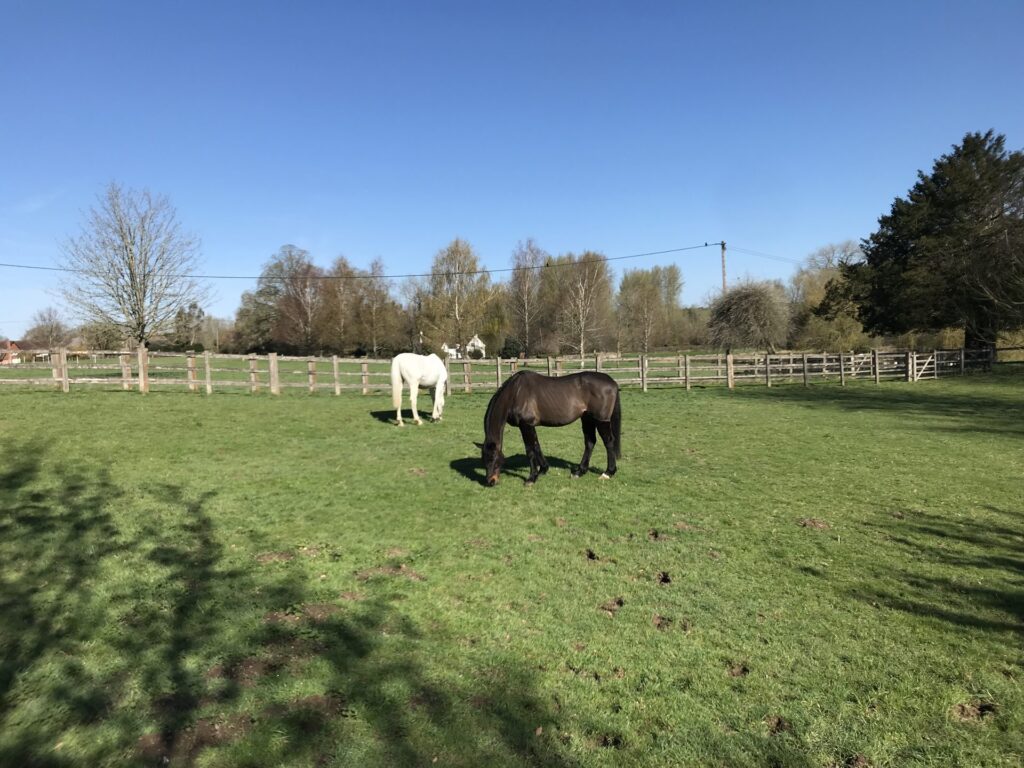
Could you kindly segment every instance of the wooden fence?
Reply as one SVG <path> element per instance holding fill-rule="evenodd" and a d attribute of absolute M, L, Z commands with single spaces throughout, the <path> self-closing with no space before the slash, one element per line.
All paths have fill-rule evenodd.
<path fill-rule="evenodd" d="M 723 384 L 730 388 L 745 384 L 771 385 L 785 383 L 829 382 L 900 380 L 912 382 L 990 369 L 997 351 L 956 349 L 927 352 L 810 353 L 788 352 L 777 354 L 645 356 L 602 355 L 516 359 L 447 360 L 448 393 L 494 390 L 517 370 L 534 370 L 554 377 L 582 370 L 602 370 L 624 387 L 652 388 L 676 386 L 686 389 Z M 390 390 L 390 361 L 359 358 L 240 355 L 151 352 L 141 347 L 134 351 L 70 351 L 66 349 L 20 351 L 20 363 L 0 366 L 0 384 L 56 387 L 65 392 L 81 386 L 101 386 L 146 392 L 153 388 L 174 388 L 210 394 L 216 389 L 238 389 L 279 395 L 285 390 L 304 390 L 309 393 L 355 391 L 365 394 Z"/>

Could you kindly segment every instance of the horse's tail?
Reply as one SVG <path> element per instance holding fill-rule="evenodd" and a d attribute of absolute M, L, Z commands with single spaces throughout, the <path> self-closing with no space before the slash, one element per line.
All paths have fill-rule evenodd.
<path fill-rule="evenodd" d="M 616 458 L 621 458 L 621 392 L 616 388 L 615 402 L 611 419 L 611 427 L 613 438 L 615 454 Z"/>
<path fill-rule="evenodd" d="M 392 401 L 395 408 L 400 408 L 402 397 L 402 376 L 400 368 L 400 364 L 397 357 L 392 360 L 391 371 Z"/>

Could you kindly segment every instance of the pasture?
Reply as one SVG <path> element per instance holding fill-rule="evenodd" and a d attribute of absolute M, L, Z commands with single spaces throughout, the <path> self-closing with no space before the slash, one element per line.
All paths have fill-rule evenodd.
<path fill-rule="evenodd" d="M 484 488 L 478 449 L 488 394 L 452 395 L 442 423 L 395 428 L 389 395 L 266 395 L 3 390 L 0 399 L 0 765 L 77 766 L 166 765 L 239 766 L 805 766 L 1020 765 L 1024 757 L 1024 392 L 1019 375 L 994 374 L 928 382 L 736 389 L 623 391 L 623 457 L 614 480 L 599 482 L 605 452 L 598 448 L 589 476 L 573 481 L 567 475 L 583 449 L 579 426 L 537 430 L 553 470 L 530 489 L 518 430 L 505 431 L 506 472 L 496 488 Z"/>

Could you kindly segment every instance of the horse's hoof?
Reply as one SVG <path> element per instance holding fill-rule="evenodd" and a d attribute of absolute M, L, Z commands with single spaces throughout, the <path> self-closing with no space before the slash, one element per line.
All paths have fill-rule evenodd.
<path fill-rule="evenodd" d="M 402 427 L 404 426 L 404 422 L 397 422 L 396 425 L 398 427 Z"/>
<path fill-rule="evenodd" d="M 524 484 L 525 484 L 525 487 L 531 487 L 535 484 L 535 480 L 526 480 Z"/>
<path fill-rule="evenodd" d="M 606 473 L 602 473 L 599 478 L 603 480 L 608 480 L 612 477 Z"/>

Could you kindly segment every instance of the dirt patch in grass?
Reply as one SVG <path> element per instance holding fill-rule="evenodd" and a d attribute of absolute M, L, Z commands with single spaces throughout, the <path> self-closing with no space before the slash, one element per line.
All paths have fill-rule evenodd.
<path fill-rule="evenodd" d="M 308 558 L 314 558 L 319 556 L 324 552 L 324 548 L 320 546 L 303 546 L 299 548 L 299 553 Z"/>
<path fill-rule="evenodd" d="M 685 521 L 676 521 L 673 526 L 676 530 L 691 532 L 702 531 L 703 529 L 697 526 L 690 524 Z"/>
<path fill-rule="evenodd" d="M 407 556 L 409 553 L 409 551 L 403 548 L 399 547 L 392 547 L 385 551 L 385 556 L 388 558 L 399 558 Z"/>
<path fill-rule="evenodd" d="M 656 529 L 651 528 L 647 533 L 647 540 L 654 542 L 670 541 L 674 538 L 672 536 L 660 532 Z"/>
<path fill-rule="evenodd" d="M 765 722 L 768 726 L 769 734 L 776 735 L 783 733 L 790 733 L 794 730 L 791 723 L 782 717 L 777 715 L 773 715 L 765 718 Z"/>
<path fill-rule="evenodd" d="M 361 601 L 365 599 L 365 595 L 361 593 L 353 591 L 347 591 L 339 594 L 339 599 L 350 602 L 357 602 Z"/>
<path fill-rule="evenodd" d="M 326 620 L 340 611 L 340 607 L 334 604 L 328 603 L 311 603 L 303 605 L 301 609 L 304 617 L 314 622 L 321 622 Z"/>
<path fill-rule="evenodd" d="M 278 562 L 287 562 L 292 560 L 295 556 L 293 552 L 285 551 L 278 551 L 274 552 L 267 552 L 256 555 L 255 560 L 261 564 L 266 564 Z"/>
<path fill-rule="evenodd" d="M 555 523 L 557 527 L 565 527 L 567 524 L 567 520 L 562 517 L 556 517 Z"/>
<path fill-rule="evenodd" d="M 957 704 L 951 710 L 951 714 L 953 718 L 961 722 L 979 722 L 995 714 L 996 712 L 996 705 L 991 702 L 976 699 L 969 702 Z"/>
<path fill-rule="evenodd" d="M 609 600 L 600 606 L 600 610 L 603 610 L 609 617 L 613 617 L 616 613 L 624 604 L 624 599 L 621 597 L 616 597 Z"/>
<path fill-rule="evenodd" d="M 715 560 L 720 559 L 722 555 L 718 550 L 710 549 L 707 554 L 710 559 Z"/>
<path fill-rule="evenodd" d="M 163 765 L 174 764 L 193 765 L 200 751 L 206 748 L 223 745 L 237 740 L 243 736 L 252 728 L 253 720 L 249 716 L 242 714 L 223 718 L 201 718 L 192 725 L 180 731 L 169 733 L 151 733 L 143 735 L 136 744 L 136 752 L 146 763 Z"/>
<path fill-rule="evenodd" d="M 608 733 L 610 734 L 601 734 L 594 740 L 597 747 L 604 748 L 620 749 L 624 748 L 625 744 L 623 737 L 618 734 Z"/>
<path fill-rule="evenodd" d="M 527 540 L 533 543 L 537 543 L 538 542 L 543 541 L 543 536 L 536 534 L 527 534 Z"/>
<path fill-rule="evenodd" d="M 233 681 L 243 688 L 249 688 L 255 685 L 259 679 L 269 674 L 273 674 L 285 667 L 285 660 L 278 658 L 265 659 L 253 657 L 248 657 L 236 663 L 215 666 L 206 672 L 207 679 L 224 679 Z"/>
<path fill-rule="evenodd" d="M 591 549 L 585 549 L 585 555 L 588 560 L 593 561 L 597 561 L 600 559 L 596 553 Z"/>
<path fill-rule="evenodd" d="M 404 564 L 397 566 L 382 566 L 366 569 L 357 573 L 356 578 L 361 581 L 366 581 L 375 576 L 381 575 L 396 576 L 402 576 L 416 582 L 421 582 L 427 580 L 424 576 L 409 568 Z"/>
<path fill-rule="evenodd" d="M 466 545 L 479 549 L 488 549 L 491 545 L 488 541 L 482 538 L 476 538 L 467 541 Z"/>
<path fill-rule="evenodd" d="M 802 518 L 798 521 L 798 525 L 805 528 L 810 528 L 818 530 L 830 530 L 830 525 L 824 521 L 816 518 Z"/>
<path fill-rule="evenodd" d="M 657 629 L 663 631 L 669 629 L 673 623 L 673 619 L 656 614 L 654 614 L 652 621 L 653 626 Z"/>
<path fill-rule="evenodd" d="M 729 665 L 728 670 L 729 676 L 734 678 L 747 676 L 750 670 L 745 662 L 734 662 Z"/>
<path fill-rule="evenodd" d="M 269 624 L 293 625 L 298 623 L 302 620 L 302 616 L 297 614 L 280 611 L 272 611 L 264 615 L 263 622 Z"/>
<path fill-rule="evenodd" d="M 864 755 L 856 754 L 847 758 L 841 762 L 834 762 L 829 764 L 828 768 L 871 768 L 871 763 Z"/>
<path fill-rule="evenodd" d="M 419 477 L 423 477 L 427 475 L 427 472 L 424 468 L 414 467 L 409 470 L 412 475 Z"/>
<path fill-rule="evenodd" d="M 656 579 L 657 583 L 664 585 L 669 584 L 673 581 L 667 571 L 662 571 L 657 574 Z"/>

